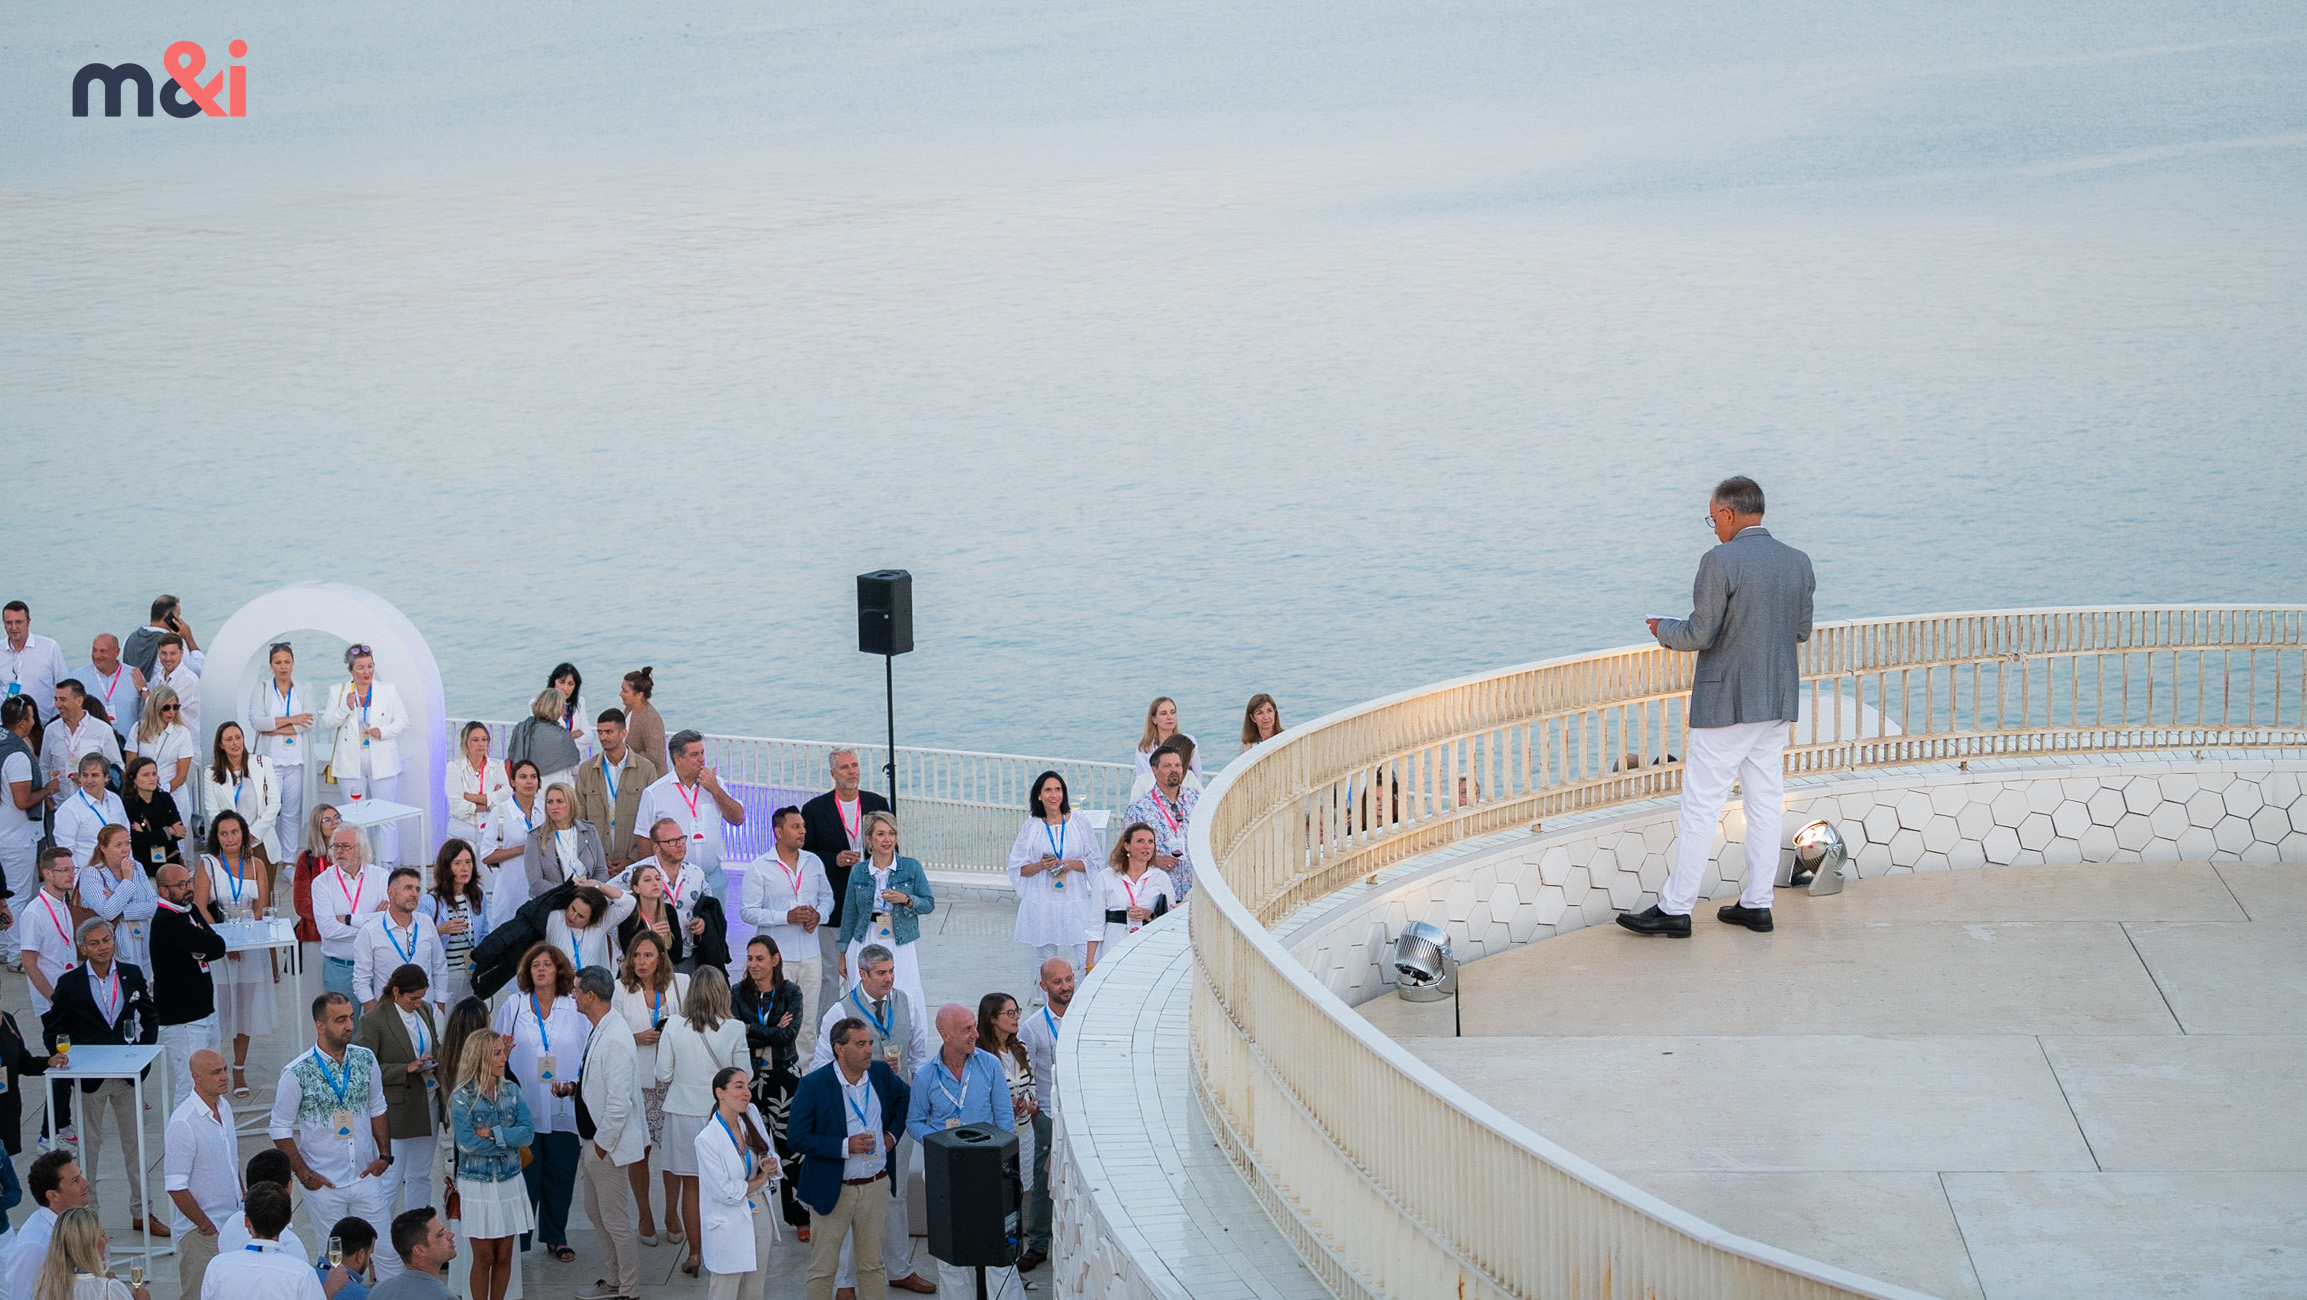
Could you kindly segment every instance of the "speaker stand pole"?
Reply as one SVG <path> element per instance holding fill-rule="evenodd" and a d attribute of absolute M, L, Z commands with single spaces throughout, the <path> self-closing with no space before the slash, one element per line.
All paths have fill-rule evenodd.
<path fill-rule="evenodd" d="M 885 768 L 888 785 L 890 812 L 895 815 L 897 807 L 897 766 L 895 762 L 894 702 L 893 689 L 893 656 L 885 655 L 885 701 L 887 708 L 887 761 Z"/>
<path fill-rule="evenodd" d="M 985 1266 L 979 1265 L 974 1268 L 976 1283 L 976 1300 L 988 1300 L 988 1286 Z"/>

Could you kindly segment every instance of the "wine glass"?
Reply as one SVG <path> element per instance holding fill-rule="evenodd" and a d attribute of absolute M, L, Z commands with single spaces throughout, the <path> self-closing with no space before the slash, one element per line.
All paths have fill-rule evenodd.
<path fill-rule="evenodd" d="M 342 1267 L 344 1251 L 341 1238 L 332 1236 L 328 1241 L 327 1254 L 331 1267 Z"/>
<path fill-rule="evenodd" d="M 72 1041 L 69 1033 L 58 1033 L 55 1038 L 56 1049 L 60 1054 L 69 1055 L 72 1045 Z"/>

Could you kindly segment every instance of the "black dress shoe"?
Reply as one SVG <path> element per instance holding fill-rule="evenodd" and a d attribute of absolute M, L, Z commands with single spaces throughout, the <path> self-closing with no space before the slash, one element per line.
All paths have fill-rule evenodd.
<path fill-rule="evenodd" d="M 1743 926 L 1757 932 L 1770 932 L 1775 928 L 1770 908 L 1751 909 L 1739 904 L 1733 903 L 1721 907 L 1717 913 L 1718 919 L 1724 923 Z"/>
<path fill-rule="evenodd" d="M 1620 913 L 1616 919 L 1619 925 L 1638 934 L 1686 938 L 1691 936 L 1690 916 L 1665 914 L 1655 904 L 1639 913 Z"/>

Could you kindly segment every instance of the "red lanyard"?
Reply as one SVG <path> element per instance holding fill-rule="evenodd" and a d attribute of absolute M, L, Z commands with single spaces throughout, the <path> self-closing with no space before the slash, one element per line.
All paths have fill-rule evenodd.
<path fill-rule="evenodd" d="M 853 801 L 857 807 L 857 821 L 853 824 L 847 814 L 841 810 L 843 801 L 836 798 L 836 810 L 850 842 L 854 845 L 860 841 L 860 830 L 862 819 L 862 799 Z"/>
<path fill-rule="evenodd" d="M 675 871 L 667 882 L 667 896 L 674 905 L 678 906 L 680 899 L 680 883 L 684 873 Z"/>
<path fill-rule="evenodd" d="M 365 870 L 357 885 L 348 889 L 342 868 L 332 867 L 339 880 L 340 892 L 346 895 L 349 901 L 347 916 L 358 917 L 360 894 L 365 890 Z"/>
<path fill-rule="evenodd" d="M 799 881 L 803 870 L 798 863 L 798 854 L 796 864 L 787 868 L 781 858 L 776 859 L 780 870 L 788 875 L 790 888 L 795 904 L 799 903 Z"/>
<path fill-rule="evenodd" d="M 39 898 L 51 918 L 54 927 L 70 951 L 73 944 L 72 936 L 68 928 L 57 915 L 56 910 L 44 890 Z"/>
<path fill-rule="evenodd" d="M 1134 886 L 1126 873 L 1117 873 L 1118 877 L 1128 896 L 1130 909 L 1135 910 L 1138 906 Z M 1133 932 L 1139 927 L 1137 922 L 1131 921 L 1128 925 Z"/>
<path fill-rule="evenodd" d="M 1169 829 L 1174 834 L 1178 830 L 1179 824 L 1176 818 L 1169 811 L 1166 799 L 1157 788 L 1153 793 L 1156 808 Z"/>
<path fill-rule="evenodd" d="M 107 1025 L 112 1025 L 117 1021 L 121 1000 L 120 981 L 116 962 L 108 980 L 109 997 L 104 999 L 104 1012 Z"/>

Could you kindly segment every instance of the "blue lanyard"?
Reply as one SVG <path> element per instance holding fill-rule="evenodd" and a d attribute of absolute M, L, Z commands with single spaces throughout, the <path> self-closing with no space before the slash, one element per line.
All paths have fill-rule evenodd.
<path fill-rule="evenodd" d="M 870 1021 L 883 1039 L 887 1039 L 890 1035 L 894 1017 L 896 990 L 892 989 L 890 995 L 890 1008 L 886 1016 L 878 1016 L 868 1009 L 861 997 L 861 989 L 853 989 L 850 996 L 860 1012 Z"/>
<path fill-rule="evenodd" d="M 601 761 L 601 768 L 607 788 L 610 816 L 613 822 L 618 796 L 617 778 L 614 769 L 604 755 Z"/>
<path fill-rule="evenodd" d="M 313 1049 L 313 1057 L 323 1074 L 324 1079 L 338 1100 L 340 1106 L 349 1104 L 347 1093 L 350 1080 L 350 1060 L 348 1052 L 344 1065 L 344 1080 L 341 1085 L 335 1077 L 324 1054 L 317 1047 Z"/>
<path fill-rule="evenodd" d="M 105 809 L 93 800 L 86 791 L 82 790 L 79 795 L 80 800 L 101 820 L 105 815 Z"/>
<path fill-rule="evenodd" d="M 1045 1005 L 1043 1015 L 1045 1022 L 1049 1029 L 1053 1044 L 1057 1041 L 1059 1029 L 1047 1006 Z"/>
<path fill-rule="evenodd" d="M 737 1138 L 733 1130 L 716 1107 L 715 1116 L 716 1121 L 722 1127 L 743 1159 L 746 1179 L 749 1183 L 753 1170 L 753 1160 L 749 1148 Z"/>
<path fill-rule="evenodd" d="M 1044 825 L 1045 835 L 1049 841 L 1052 857 L 1063 858 L 1061 848 L 1063 840 L 1062 831 L 1055 829 L 1045 820 Z"/>
<path fill-rule="evenodd" d="M 966 1108 L 969 1091 L 969 1080 L 970 1068 L 974 1061 L 974 1056 L 965 1062 L 961 1076 L 955 1080 L 960 1086 L 960 1095 L 957 1100 L 940 1079 L 937 1083 L 939 1093 L 952 1108 L 952 1115 L 958 1115 Z M 937 1067 L 940 1075 L 946 1078 L 955 1078 L 940 1060 Z"/>
<path fill-rule="evenodd" d="M 412 914 L 409 943 L 405 952 L 401 947 L 398 937 L 394 934 L 392 925 L 388 917 L 381 922 L 383 928 L 396 953 L 401 956 L 404 962 L 414 963 L 417 946 L 416 942 L 419 932 L 418 918 Z"/>
<path fill-rule="evenodd" d="M 582 956 L 582 932 L 571 929 L 570 937 L 571 956 L 578 970 L 583 970 L 585 965 Z"/>
<path fill-rule="evenodd" d="M 542 1052 L 551 1052 L 545 1013 L 542 1010 L 535 993 L 529 995 L 538 1025 Z"/>
<path fill-rule="evenodd" d="M 228 860 L 220 858 L 220 863 L 227 868 L 233 900 L 237 904 L 241 898 L 243 883 L 241 874 L 244 869 L 245 858 Z"/>
<path fill-rule="evenodd" d="M 769 1023 L 769 1013 L 772 1008 L 774 1000 L 774 991 L 766 1000 L 757 998 L 755 1012 L 757 1023 L 765 1029 Z"/>
<path fill-rule="evenodd" d="M 511 800 L 523 819 L 525 831 L 534 832 L 534 822 L 530 814 L 521 808 L 517 798 Z"/>
<path fill-rule="evenodd" d="M 854 1094 L 853 1096 L 845 1086 L 843 1093 L 849 1109 L 856 1121 L 866 1132 L 871 1133 L 874 1127 L 865 1108 Z M 868 1080 L 867 1087 L 870 1096 L 870 1084 Z"/>
<path fill-rule="evenodd" d="M 368 726 L 370 705 L 373 695 L 373 684 L 368 690 L 364 692 L 360 702 L 362 725 L 364 733 Z"/>

